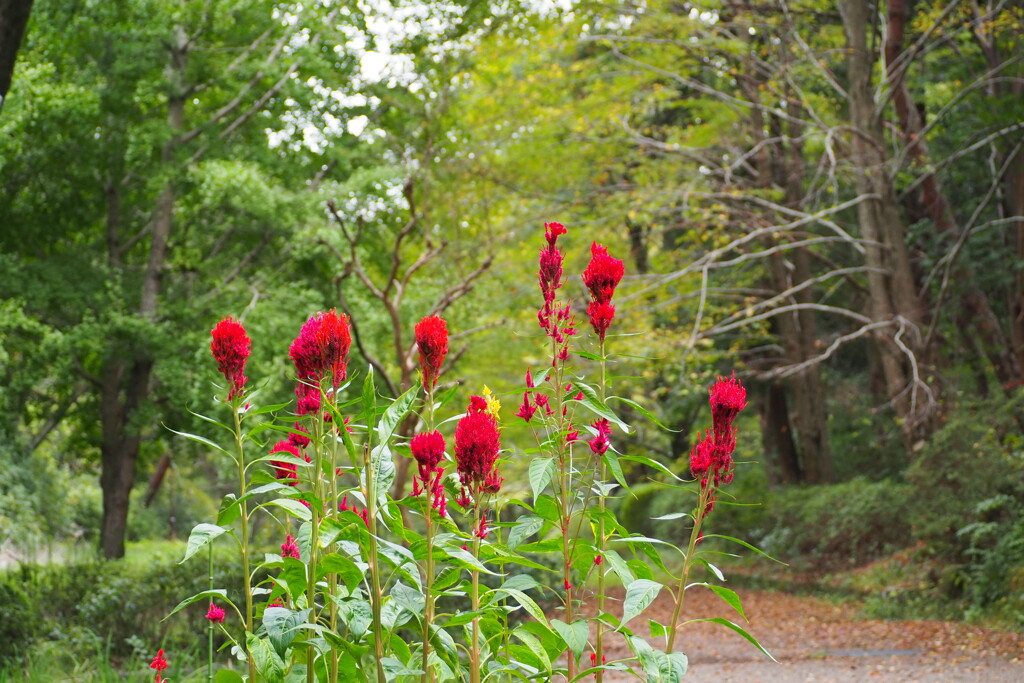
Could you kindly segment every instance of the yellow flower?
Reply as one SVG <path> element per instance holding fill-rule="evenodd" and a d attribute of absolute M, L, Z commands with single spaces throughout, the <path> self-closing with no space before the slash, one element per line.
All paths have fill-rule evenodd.
<path fill-rule="evenodd" d="M 496 421 L 500 420 L 499 415 L 501 405 L 500 401 L 494 396 L 489 388 L 485 385 L 483 388 L 483 397 L 486 402 L 487 406 L 486 412 L 494 417 Z"/>

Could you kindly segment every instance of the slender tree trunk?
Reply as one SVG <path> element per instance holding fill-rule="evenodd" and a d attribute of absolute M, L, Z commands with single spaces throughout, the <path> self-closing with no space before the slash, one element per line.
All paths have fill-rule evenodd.
<path fill-rule="evenodd" d="M 908 157 L 919 169 L 929 168 L 931 163 L 923 128 L 923 121 L 911 99 L 905 76 L 908 70 L 903 49 L 907 9 L 906 0 L 889 0 L 885 52 L 888 83 L 900 128 L 906 140 Z M 1007 384 L 1021 379 L 1021 366 L 1007 341 L 998 318 L 992 309 L 988 297 L 978 285 L 968 259 L 959 259 L 953 277 L 960 287 L 964 316 L 957 316 L 957 325 L 974 331 L 984 352 L 1001 383 Z M 961 231 L 951 206 L 934 173 L 925 172 L 919 185 L 918 198 L 921 209 L 939 233 L 959 235 Z M 933 316 L 939 316 L 941 311 L 933 311 Z"/>
<path fill-rule="evenodd" d="M 880 117 L 871 87 L 871 77 L 874 61 L 868 49 L 867 30 L 875 24 L 867 0 L 842 0 L 839 4 L 847 46 L 848 95 L 853 132 L 851 144 L 857 193 L 864 198 L 856 207 L 862 236 L 865 240 L 865 265 L 869 267 L 868 279 L 870 316 L 874 322 L 892 324 L 874 333 L 887 392 L 902 423 L 907 453 L 928 428 L 912 398 L 919 387 L 911 386 L 913 379 L 908 369 L 907 351 L 914 354 L 919 362 L 925 360 L 911 330 L 898 337 L 900 326 L 921 325 L 924 315 L 924 307 L 919 299 L 907 249 L 905 230 L 900 219 L 895 196 L 886 167 L 885 145 Z"/>
<path fill-rule="evenodd" d="M 802 482 L 802 476 L 790 425 L 785 386 L 782 382 L 772 381 L 766 385 L 759 403 L 762 432 L 762 442 L 766 456 L 770 479 L 786 485 L 794 485 Z"/>
<path fill-rule="evenodd" d="M 0 111 L 2 111 L 4 101 L 10 88 L 18 52 L 31 12 L 33 0 L 0 0 Z"/>
<path fill-rule="evenodd" d="M 123 557 L 131 490 L 133 486 L 141 438 L 141 425 L 132 424 L 138 410 L 148 398 L 153 359 L 146 348 L 138 348 L 140 342 L 133 341 L 137 348 L 113 348 L 107 360 L 101 380 L 102 463 L 101 482 L 104 515 L 101 533 L 101 548 L 107 560 Z M 140 291 L 139 315 L 151 322 L 156 320 L 163 270 L 172 227 L 175 198 L 174 181 L 169 179 L 156 201 L 153 214 L 149 256 Z M 183 82 L 188 40 L 179 26 L 176 45 L 171 48 L 171 89 L 168 100 L 168 121 L 171 137 L 163 146 L 161 158 L 172 177 L 177 143 L 176 136 L 182 131 L 184 122 L 185 90 Z M 115 264 L 119 262 L 119 240 L 116 192 L 108 191 L 108 260 Z"/>

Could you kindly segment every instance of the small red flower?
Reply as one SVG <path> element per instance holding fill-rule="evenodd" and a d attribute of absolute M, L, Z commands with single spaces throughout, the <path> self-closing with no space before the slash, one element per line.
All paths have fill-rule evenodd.
<path fill-rule="evenodd" d="M 593 453 L 599 456 L 603 456 L 607 452 L 610 447 L 610 442 L 609 437 L 611 433 L 611 428 L 608 420 L 602 418 L 593 422 L 592 427 L 597 431 L 597 435 L 587 441 Z"/>
<path fill-rule="evenodd" d="M 225 611 L 213 603 L 211 603 L 205 618 L 213 623 L 224 623 L 225 619 Z"/>
<path fill-rule="evenodd" d="M 211 352 L 218 365 L 218 369 L 225 377 L 231 386 L 228 396 L 229 401 L 242 394 L 244 390 L 244 385 L 247 379 L 244 374 L 246 360 L 251 352 L 251 341 L 241 323 L 228 316 L 218 323 L 212 330 Z"/>
<path fill-rule="evenodd" d="M 516 416 L 520 417 L 529 423 L 537 410 L 537 407 L 531 404 L 528 392 L 524 392 L 523 399 L 520 409 L 516 414 Z"/>
<path fill-rule="evenodd" d="M 566 591 L 570 590 L 572 586 L 571 585 L 570 581 L 566 578 L 564 581 L 564 587 Z"/>
<path fill-rule="evenodd" d="M 300 551 L 292 535 L 288 534 L 286 537 L 286 541 L 281 546 L 281 556 L 284 558 L 289 558 L 300 559 Z"/>
<path fill-rule="evenodd" d="M 163 683 L 161 672 L 168 668 L 168 663 L 164 656 L 164 650 L 161 649 L 151 662 L 150 668 L 155 669 L 157 673 L 156 674 L 155 683 Z"/>
<path fill-rule="evenodd" d="M 603 561 L 603 556 L 599 554 L 595 556 L 594 560 L 594 564 L 598 566 L 602 565 Z"/>
<path fill-rule="evenodd" d="M 434 389 L 448 351 L 448 332 L 446 321 L 438 316 L 429 316 L 423 318 L 415 327 L 415 337 L 418 351 L 424 389 L 430 392 Z"/>
<path fill-rule="evenodd" d="M 729 379 L 719 378 L 717 382 L 709 388 L 709 399 L 711 407 L 714 430 L 716 440 L 726 433 L 731 431 L 732 422 L 741 410 L 746 407 L 746 390 L 734 375 Z"/>
<path fill-rule="evenodd" d="M 288 440 L 279 441 L 271 450 L 269 454 L 281 453 L 285 453 L 293 456 L 284 460 L 274 460 L 270 461 L 270 465 L 274 470 L 275 478 L 283 480 L 290 485 L 295 486 L 298 480 L 297 471 L 297 460 L 301 457 L 297 447 Z"/>
<path fill-rule="evenodd" d="M 418 495 L 423 492 L 428 492 L 431 500 L 431 507 L 438 510 L 441 517 L 445 517 L 446 505 L 446 499 L 442 479 L 444 468 L 439 466 L 445 452 L 445 442 L 443 436 L 436 430 L 432 432 L 418 434 L 411 439 L 410 448 L 419 470 L 419 476 L 414 478 L 413 494 Z"/>

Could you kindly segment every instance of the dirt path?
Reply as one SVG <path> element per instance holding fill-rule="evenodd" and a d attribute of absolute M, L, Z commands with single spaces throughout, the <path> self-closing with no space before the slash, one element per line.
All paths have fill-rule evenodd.
<path fill-rule="evenodd" d="M 1024 636 L 956 623 L 928 621 L 889 621 L 857 619 L 857 605 L 835 605 L 816 598 L 793 596 L 788 594 L 740 590 L 740 594 L 750 623 L 745 626 L 779 661 L 774 664 L 739 635 L 717 624 L 694 624 L 684 629 L 677 648 L 687 653 L 691 664 L 686 680 L 746 683 L 769 682 L 926 681 L 930 682 L 963 681 L 994 683 L 1024 682 Z M 743 624 L 739 616 L 708 591 L 696 589 L 687 592 L 685 618 L 721 616 Z M 664 592 L 645 614 L 632 622 L 633 628 L 647 636 L 646 618 L 652 618 L 665 623 L 671 620 L 672 603 Z M 626 644 L 620 638 L 612 643 L 608 658 L 627 656 Z M 623 675 L 604 677 L 609 683 L 637 679 Z"/>

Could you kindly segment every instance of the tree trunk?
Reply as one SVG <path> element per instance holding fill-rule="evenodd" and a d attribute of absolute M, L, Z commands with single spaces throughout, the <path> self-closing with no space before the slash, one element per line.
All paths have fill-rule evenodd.
<path fill-rule="evenodd" d="M 1021 366 L 1007 341 L 1002 328 L 985 292 L 978 287 L 968 260 L 959 259 L 951 277 L 961 288 L 961 301 L 965 315 L 957 317 L 957 323 L 961 328 L 972 329 L 979 339 L 979 343 L 1001 383 L 1006 384 L 1014 383 L 1021 378 Z M 900 127 L 906 140 L 908 157 L 919 168 L 930 168 L 931 162 L 923 129 L 923 122 L 910 96 L 905 77 L 909 65 L 900 61 L 905 55 L 903 48 L 907 9 L 905 0 L 889 0 L 885 54 L 888 83 Z M 951 206 L 933 172 L 925 172 L 919 185 L 918 200 L 922 211 L 940 234 L 959 235 L 961 231 Z M 940 316 L 940 311 L 933 311 L 932 317 Z"/>
<path fill-rule="evenodd" d="M 132 423 L 137 411 L 148 397 L 153 360 L 145 350 L 136 348 L 113 348 L 104 368 L 101 387 L 103 439 L 101 446 L 102 462 L 101 483 L 104 515 L 101 533 L 101 548 L 107 560 L 123 557 L 131 490 L 133 486 L 141 438 L 139 426 Z M 163 271 L 172 227 L 175 198 L 174 181 L 169 179 L 155 202 L 149 255 L 140 291 L 139 315 L 152 322 L 156 320 Z M 171 136 L 162 149 L 161 159 L 172 175 L 178 136 L 184 125 L 185 90 L 183 82 L 188 39 L 179 26 L 176 45 L 171 48 L 171 88 L 168 98 L 168 122 Z M 116 215 L 109 215 L 107 229 L 110 263 L 118 263 L 119 244 Z M 115 194 L 108 193 L 108 212 L 119 210 Z"/>
<path fill-rule="evenodd" d="M 130 359 L 114 354 L 107 360 L 101 379 L 101 417 L 102 437 L 101 452 L 102 460 L 101 483 L 103 502 L 103 518 L 99 545 L 106 559 L 115 559 L 123 557 L 131 490 L 134 480 L 136 464 L 141 436 L 137 426 L 130 424 L 130 420 L 147 395 L 152 363 L 149 359 Z"/>
<path fill-rule="evenodd" d="M 873 338 L 877 344 L 888 397 L 892 401 L 903 428 L 905 444 L 910 452 L 916 441 L 928 431 L 928 422 L 918 402 L 920 385 L 912 385 L 914 379 L 908 367 L 907 351 L 920 362 L 925 360 L 910 328 L 921 325 L 924 315 L 924 307 L 919 299 L 906 244 L 905 229 L 900 219 L 895 196 L 886 168 L 885 144 L 880 117 L 871 87 L 873 60 L 868 48 L 867 30 L 874 25 L 867 0 L 842 0 L 839 6 L 847 43 L 848 94 L 853 131 L 851 144 L 857 193 L 864 198 L 856 205 L 862 236 L 865 240 L 865 263 L 868 267 L 869 309 L 872 322 L 891 324 L 874 332 Z"/>
<path fill-rule="evenodd" d="M 33 0 L 0 0 L 0 111 L 2 111 L 4 100 L 9 92 L 18 53 L 31 12 Z"/>
<path fill-rule="evenodd" d="M 769 473 L 769 480 L 788 485 L 801 484 L 802 476 L 795 446 L 793 441 L 785 388 L 782 382 L 772 381 L 767 384 L 762 394 L 762 399 L 759 403 L 762 432 L 762 442 L 767 461 L 766 466 Z"/>

